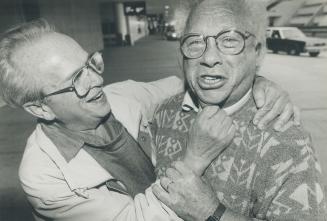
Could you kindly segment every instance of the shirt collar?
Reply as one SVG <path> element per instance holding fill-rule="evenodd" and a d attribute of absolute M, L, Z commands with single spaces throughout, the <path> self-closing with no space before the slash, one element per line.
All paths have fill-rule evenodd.
<path fill-rule="evenodd" d="M 122 134 L 123 130 L 122 124 L 116 120 L 112 114 L 103 122 L 103 124 L 107 135 L 105 138 L 96 134 L 96 130 L 91 131 L 95 133 L 87 133 L 78 131 L 74 131 L 67 128 L 61 126 L 55 123 L 49 124 L 43 123 L 45 122 L 40 122 L 43 131 L 50 139 L 55 145 L 64 158 L 68 162 L 73 159 L 84 145 L 86 144 L 99 148 L 110 145 L 116 141 L 118 137 Z"/>
<path fill-rule="evenodd" d="M 188 90 L 185 94 L 184 99 L 182 103 L 182 110 L 188 112 L 192 110 L 196 112 L 200 112 L 198 111 L 201 110 L 201 106 L 195 102 Z M 251 96 L 252 89 L 250 89 L 239 101 L 229 107 L 223 108 L 229 116 L 233 114 L 242 108 L 247 101 L 248 101 Z"/>

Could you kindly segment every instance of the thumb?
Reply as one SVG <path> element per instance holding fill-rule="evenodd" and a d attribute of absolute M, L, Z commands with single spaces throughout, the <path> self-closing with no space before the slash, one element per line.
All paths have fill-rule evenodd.
<path fill-rule="evenodd" d="M 265 91 L 264 87 L 258 86 L 254 86 L 253 92 L 253 96 L 257 107 L 259 109 L 263 107 L 265 103 Z"/>

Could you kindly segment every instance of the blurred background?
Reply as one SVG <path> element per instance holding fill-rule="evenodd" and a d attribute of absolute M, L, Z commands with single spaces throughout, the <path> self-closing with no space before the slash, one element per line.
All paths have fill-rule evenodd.
<path fill-rule="evenodd" d="M 105 84 L 131 79 L 139 81 L 150 81 L 173 75 L 183 78 L 183 74 L 180 66 L 179 39 L 190 7 L 197 0 L 149 0 L 143 1 L 119 0 L 0 0 L 0 33 L 16 24 L 32 20 L 41 17 L 46 19 L 60 31 L 74 38 L 89 52 L 101 50 L 105 61 Z M 312 135 L 316 151 L 323 168 L 325 185 L 327 182 L 327 140 L 326 136 L 327 128 L 327 54 L 326 50 L 327 36 L 327 0 L 269 0 L 267 4 L 270 27 L 267 31 L 267 41 L 268 53 L 261 71 L 262 75 L 279 84 L 290 93 L 292 99 L 301 109 L 303 123 L 305 127 Z M 35 125 L 35 120 L 20 109 L 12 109 L 5 105 L 0 96 L 0 221 L 22 220 L 26 221 L 33 220 L 28 203 L 25 199 L 18 181 L 18 169 L 27 138 L 33 130 Z"/>

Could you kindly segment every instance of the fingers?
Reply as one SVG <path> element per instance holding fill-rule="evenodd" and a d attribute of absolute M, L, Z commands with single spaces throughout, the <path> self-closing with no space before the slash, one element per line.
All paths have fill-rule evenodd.
<path fill-rule="evenodd" d="M 228 116 L 225 110 L 221 109 L 219 109 L 210 119 L 210 123 L 211 121 L 213 125 L 217 125 L 217 123 L 219 124 L 220 122 L 220 125 L 227 116 L 228 118 Z"/>
<path fill-rule="evenodd" d="M 265 103 L 265 94 L 266 84 L 264 82 L 266 81 L 258 81 L 257 78 L 253 87 L 253 94 L 256 105 L 258 109 L 262 108 Z"/>
<path fill-rule="evenodd" d="M 164 190 L 167 190 L 165 191 L 169 192 L 169 186 L 174 184 L 174 182 L 170 179 L 166 177 L 162 177 L 160 180 L 160 183 Z"/>
<path fill-rule="evenodd" d="M 289 128 L 294 125 L 299 126 L 301 125 L 300 114 L 300 110 L 298 107 L 291 104 L 287 107 L 284 108 L 288 110 L 284 110 L 283 114 L 279 117 L 284 119 L 280 119 L 277 121 L 281 121 L 281 123 L 278 128 L 274 128 L 278 131 L 283 132 L 287 130 Z M 284 115 L 286 116 L 281 116 Z"/>
<path fill-rule="evenodd" d="M 232 119 L 229 117 L 225 111 L 221 109 L 213 116 L 211 118 L 207 125 L 210 129 L 210 133 L 216 136 L 223 137 L 223 135 L 226 135 L 232 123 Z"/>
<path fill-rule="evenodd" d="M 203 108 L 201 112 L 199 112 L 199 118 L 203 119 L 204 118 L 209 119 L 213 116 L 220 110 L 219 106 L 207 106 Z"/>
<path fill-rule="evenodd" d="M 179 179 L 181 176 L 181 175 L 176 169 L 172 168 L 168 168 L 166 171 L 166 175 L 169 179 L 174 181 L 175 180 Z"/>
<path fill-rule="evenodd" d="M 232 127 L 234 127 L 232 119 L 230 117 L 226 116 L 222 123 L 221 122 L 222 131 L 220 135 L 220 136 L 224 137 L 228 135 L 231 131 Z M 218 135 L 219 137 L 219 134 Z"/>
<path fill-rule="evenodd" d="M 260 129 L 264 129 L 267 125 L 268 124 L 278 116 L 279 116 L 286 105 L 288 101 L 287 97 L 283 96 L 281 98 L 280 96 L 273 106 L 270 111 L 266 113 L 260 121 L 259 120 L 258 126 Z"/>
<path fill-rule="evenodd" d="M 227 148 L 228 144 L 230 144 L 234 137 L 236 132 L 236 127 L 233 125 L 232 125 L 228 134 L 226 138 L 226 139 L 229 143 L 228 142 L 226 146 Z"/>
<path fill-rule="evenodd" d="M 253 122 L 256 125 L 258 125 L 259 121 L 272 109 L 274 105 L 277 101 L 279 97 L 282 97 L 283 92 L 281 92 L 281 90 L 279 86 L 268 80 L 264 78 L 260 78 L 264 80 L 259 81 L 257 77 L 254 85 L 253 88 L 253 94 L 255 102 L 257 106 L 258 110 L 254 117 Z"/>
<path fill-rule="evenodd" d="M 256 113 L 254 117 L 253 122 L 256 125 L 258 125 L 259 121 L 273 108 L 274 104 L 274 102 L 267 102 L 269 103 L 265 103 L 262 107 L 259 108 L 258 106 L 259 110 Z M 267 96 L 269 96 L 268 94 L 267 92 Z M 276 98 L 275 98 L 276 100 L 278 99 Z"/>
<path fill-rule="evenodd" d="M 161 188 L 156 184 L 152 185 L 152 190 L 155 196 L 162 202 L 166 205 L 168 206 L 172 203 L 170 203 L 170 198 L 169 193 L 168 193 Z"/>
<path fill-rule="evenodd" d="M 300 108 L 294 105 L 293 107 L 294 115 L 294 121 L 295 125 L 299 126 L 301 123 L 301 113 Z"/>
<path fill-rule="evenodd" d="M 293 120 L 292 118 L 293 116 L 293 105 L 290 103 L 288 103 L 285 107 L 282 113 L 278 118 L 274 125 L 274 129 L 277 131 L 281 131 L 281 128 L 284 127 L 287 122 Z"/>

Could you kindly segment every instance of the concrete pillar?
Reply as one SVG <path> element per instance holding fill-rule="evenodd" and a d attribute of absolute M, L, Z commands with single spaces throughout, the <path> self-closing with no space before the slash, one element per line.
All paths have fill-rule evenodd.
<path fill-rule="evenodd" d="M 116 17 L 117 33 L 122 36 L 121 40 L 124 41 L 126 40 L 125 37 L 128 33 L 127 19 L 124 13 L 124 8 L 123 3 L 119 2 L 121 3 L 115 3 L 115 11 Z"/>

